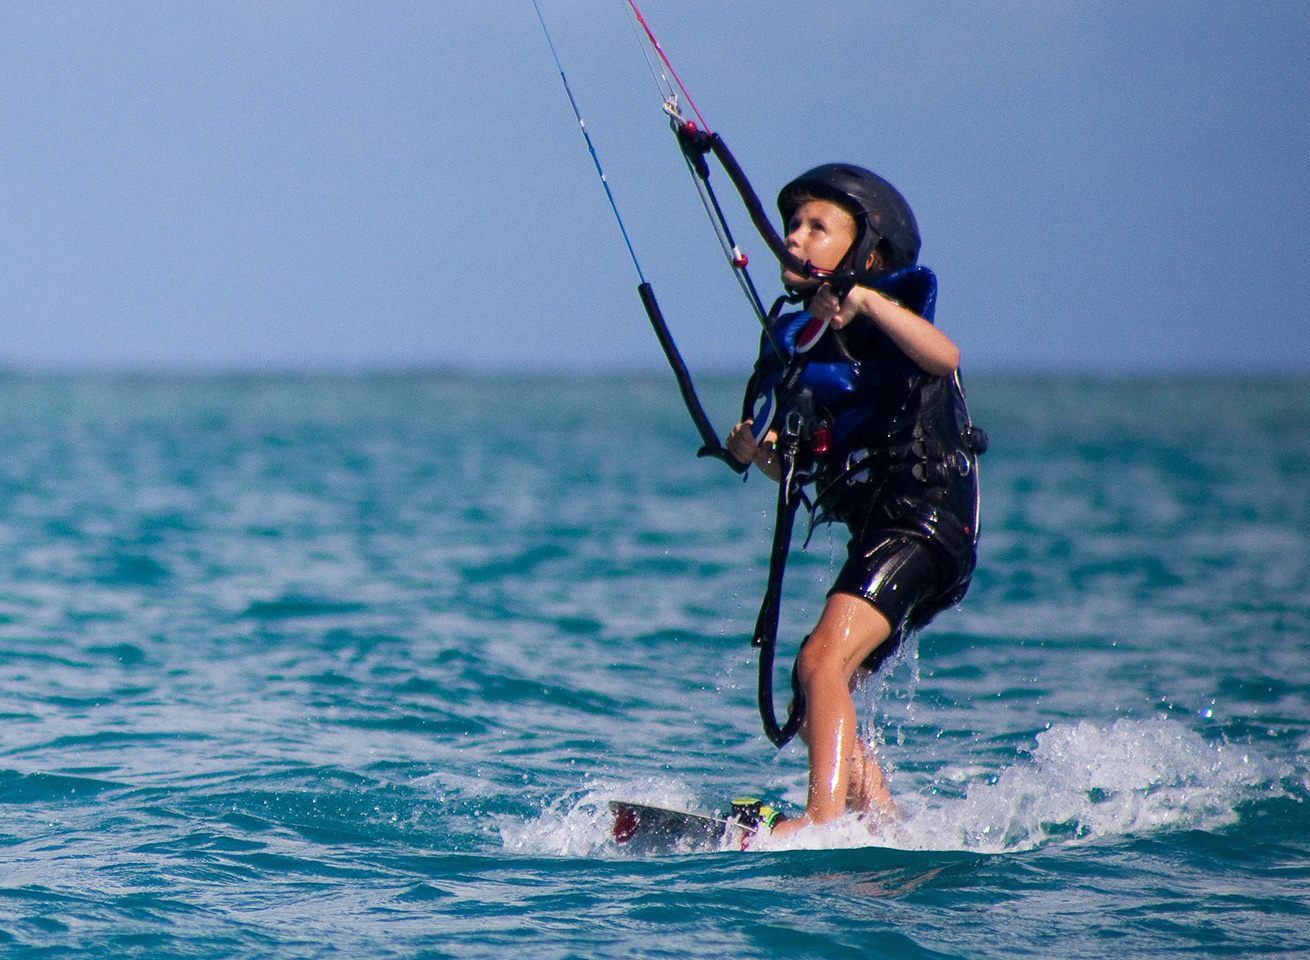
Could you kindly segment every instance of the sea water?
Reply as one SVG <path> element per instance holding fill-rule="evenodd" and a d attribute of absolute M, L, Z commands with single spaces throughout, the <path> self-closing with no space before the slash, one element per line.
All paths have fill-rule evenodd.
<path fill-rule="evenodd" d="M 795 810 L 804 803 L 804 751 L 772 749 L 759 729 L 749 634 L 765 578 L 773 506 L 769 482 L 693 456 L 696 440 L 669 377 L 508 377 L 429 373 L 360 375 L 3 375 L 0 390 L 0 955 L 7 957 L 1065 957 L 1289 956 L 1310 953 L 1310 388 L 1306 379 L 977 379 L 969 384 L 973 418 L 988 430 L 980 566 L 964 604 L 943 614 L 858 694 L 858 709 L 904 815 L 898 823 L 843 821 L 749 849 L 638 858 L 611 842 L 607 800 L 621 798 L 715 813 L 746 792 Z M 820 527 L 788 569 L 777 680 L 781 707 L 789 662 L 845 552 L 841 531 Z M 731 423 L 737 385 L 726 379 L 701 385 L 720 430 Z"/>

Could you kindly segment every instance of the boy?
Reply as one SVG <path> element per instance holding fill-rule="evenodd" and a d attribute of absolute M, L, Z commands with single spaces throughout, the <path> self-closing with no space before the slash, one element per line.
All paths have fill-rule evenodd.
<path fill-rule="evenodd" d="M 975 563 L 977 534 L 976 454 L 982 452 L 981 433 L 970 426 L 958 375 L 959 351 L 930 321 L 936 282 L 928 270 L 915 266 L 921 241 L 912 211 L 898 192 L 878 175 L 848 164 L 827 164 L 805 173 L 783 189 L 778 198 L 789 252 L 821 271 L 854 270 L 856 283 L 841 300 L 826 283 L 783 268 L 783 284 L 800 297 L 805 310 L 778 318 L 771 336 L 789 354 L 809 318 L 831 321 L 791 397 L 778 397 L 777 424 L 803 389 L 825 440 L 807 451 L 821 515 L 847 523 L 851 533 L 848 557 L 833 586 L 816 627 L 803 644 L 794 668 L 806 715 L 800 732 L 809 749 L 808 801 L 803 816 L 774 823 L 775 835 L 830 821 L 846 812 L 895 814 L 896 809 L 876 760 L 860 741 L 851 691 L 857 681 L 893 651 L 905 632 L 920 627 L 963 596 Z M 748 418 L 731 430 L 726 446 L 733 456 L 779 481 L 782 467 L 774 429 L 757 440 Z M 783 363 L 765 338 L 749 392 L 762 396 L 780 380 Z"/>

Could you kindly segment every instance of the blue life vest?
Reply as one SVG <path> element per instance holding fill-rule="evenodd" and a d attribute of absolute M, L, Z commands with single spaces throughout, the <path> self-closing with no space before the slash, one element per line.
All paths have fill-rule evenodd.
<path fill-rule="evenodd" d="M 872 417 L 884 391 L 903 385 L 922 372 L 893 345 L 868 356 L 857 357 L 843 351 L 842 336 L 829 332 L 815 348 L 797 386 L 797 393 L 808 388 L 815 406 L 831 418 L 832 444 L 839 449 Z M 870 286 L 932 323 L 938 290 L 935 276 L 927 267 L 913 266 L 884 277 Z M 786 370 L 765 336 L 746 399 L 743 418 L 753 416 L 756 403 L 774 390 Z M 774 339 L 791 360 L 798 336 L 812 317 L 808 310 L 780 316 L 773 331 Z M 785 405 L 777 414 L 785 416 Z"/>

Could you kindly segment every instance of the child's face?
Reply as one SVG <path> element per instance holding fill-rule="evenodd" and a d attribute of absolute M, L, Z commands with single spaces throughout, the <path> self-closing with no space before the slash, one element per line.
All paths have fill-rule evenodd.
<path fill-rule="evenodd" d="M 787 224 L 786 248 L 802 261 L 809 261 L 816 269 L 832 271 L 839 267 L 856 238 L 857 226 L 853 216 L 838 204 L 826 200 L 812 199 L 798 207 Z M 787 285 L 798 288 L 815 285 L 817 281 L 812 278 L 803 278 L 784 267 L 781 280 Z"/>

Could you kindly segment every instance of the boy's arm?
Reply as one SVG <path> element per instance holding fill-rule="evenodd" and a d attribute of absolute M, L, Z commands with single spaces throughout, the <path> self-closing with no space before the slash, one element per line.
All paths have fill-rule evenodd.
<path fill-rule="evenodd" d="M 856 285 L 840 304 L 826 286 L 817 293 L 810 304 L 810 313 L 823 317 L 819 311 L 830 311 L 831 327 L 840 329 L 848 324 L 859 314 L 876 324 L 918 366 L 927 373 L 942 376 L 952 375 L 959 366 L 959 351 L 953 341 L 933 325 L 908 309 L 874 290 Z"/>

